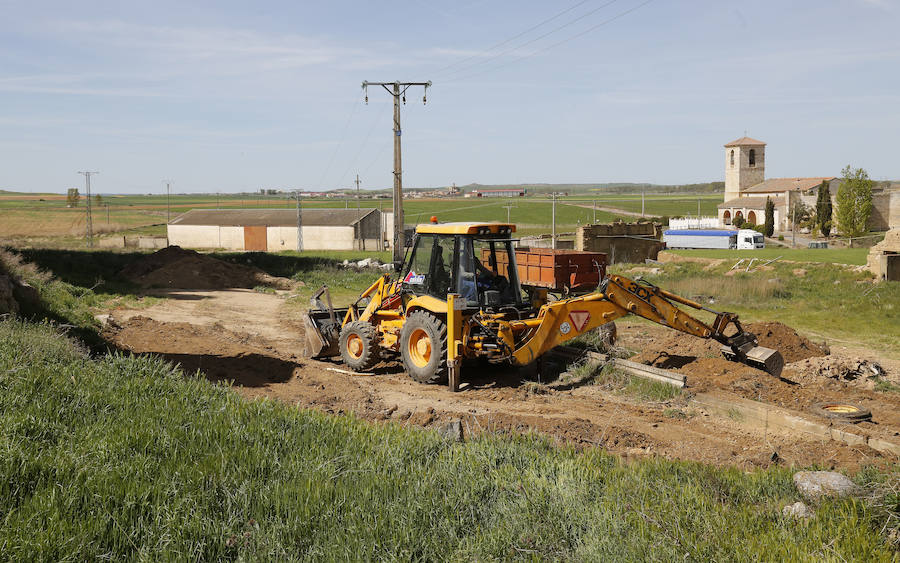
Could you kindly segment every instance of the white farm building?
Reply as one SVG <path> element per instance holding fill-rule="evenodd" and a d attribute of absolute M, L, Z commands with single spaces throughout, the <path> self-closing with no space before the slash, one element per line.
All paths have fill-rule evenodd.
<path fill-rule="evenodd" d="M 186 248 L 209 249 L 219 248 L 232 250 L 267 251 L 296 250 L 298 246 L 297 227 L 298 221 L 296 209 L 228 209 L 218 210 L 196 209 L 187 212 L 171 221 L 167 227 L 168 243 Z M 356 249 L 375 250 L 388 249 L 393 215 L 374 208 L 350 209 L 308 208 L 301 211 L 302 250 L 351 250 Z"/>

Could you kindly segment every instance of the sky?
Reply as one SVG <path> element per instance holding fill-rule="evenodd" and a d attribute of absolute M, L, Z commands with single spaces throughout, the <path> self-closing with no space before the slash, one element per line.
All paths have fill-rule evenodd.
<path fill-rule="evenodd" d="M 724 144 L 745 134 L 767 142 L 766 177 L 839 175 L 845 164 L 865 168 L 874 179 L 900 179 L 900 32 L 900 0 L 731 1 L 727 0 L 531 0 L 231 1 L 0 1 L 0 189 L 54 193 L 83 184 L 78 171 L 97 170 L 91 188 L 102 193 L 159 193 L 168 179 L 176 192 L 239 192 L 264 188 L 318 190 L 351 187 L 358 173 L 364 189 L 389 187 L 392 182 L 392 110 L 388 93 L 371 86 L 365 103 L 362 81 L 433 81 L 423 106 L 421 87 L 411 87 L 402 110 L 403 178 L 406 188 L 458 184 L 647 182 L 671 185 L 724 179 Z"/>

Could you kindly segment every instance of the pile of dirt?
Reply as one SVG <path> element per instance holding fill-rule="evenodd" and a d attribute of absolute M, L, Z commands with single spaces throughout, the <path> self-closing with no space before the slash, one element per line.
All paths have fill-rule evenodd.
<path fill-rule="evenodd" d="M 878 381 L 883 380 L 896 383 L 889 375 L 883 367 L 877 363 L 866 359 L 855 357 L 846 357 L 826 356 L 809 358 L 787 365 L 786 369 L 790 370 L 793 379 L 801 383 L 816 382 L 824 378 L 868 389 L 874 389 Z"/>
<path fill-rule="evenodd" d="M 634 361 L 667 369 L 677 369 L 703 358 L 721 358 L 721 344 L 711 339 L 703 339 L 682 333 L 673 331 L 665 337 L 648 343 L 641 353 L 630 359 Z M 761 346 L 778 350 L 784 358 L 786 363 L 795 362 L 809 358 L 829 355 L 829 348 L 823 344 L 817 344 L 799 334 L 789 326 L 776 322 L 761 322 L 744 325 L 745 330 L 756 335 Z"/>
<path fill-rule="evenodd" d="M 292 289 L 297 283 L 285 278 L 271 276 L 257 268 L 227 262 L 176 246 L 170 246 L 133 262 L 120 271 L 120 275 L 144 287 L 195 289 L 251 288 L 264 286 L 282 289 Z"/>
<path fill-rule="evenodd" d="M 830 355 L 830 348 L 824 343 L 819 344 L 799 335 L 793 328 L 778 322 L 759 322 L 746 325 L 744 329 L 758 336 L 759 345 L 777 350 L 781 353 L 787 363 L 794 362 L 810 358 Z"/>

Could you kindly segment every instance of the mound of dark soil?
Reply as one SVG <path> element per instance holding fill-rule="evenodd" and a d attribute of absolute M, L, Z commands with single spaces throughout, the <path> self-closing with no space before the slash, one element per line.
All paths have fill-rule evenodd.
<path fill-rule="evenodd" d="M 289 279 L 271 276 L 257 268 L 227 262 L 176 246 L 170 246 L 133 262 L 121 270 L 119 274 L 143 287 L 156 287 L 192 289 L 252 288 L 260 285 L 284 289 L 290 289 L 296 284 Z"/>
<path fill-rule="evenodd" d="M 701 358 L 721 358 L 721 346 L 717 341 L 699 338 L 679 332 L 674 331 L 663 339 L 658 339 L 649 343 L 640 354 L 630 359 L 634 361 L 669 369 L 679 368 Z M 778 350 L 784 358 L 786 363 L 794 362 L 808 358 L 829 355 L 829 348 L 823 344 L 817 344 L 802 336 L 789 326 L 776 322 L 761 322 L 744 325 L 745 330 L 758 336 L 760 346 Z"/>
<path fill-rule="evenodd" d="M 787 363 L 803 360 L 809 358 L 830 355 L 830 349 L 824 343 L 819 344 L 799 335 L 793 328 L 778 322 L 759 322 L 746 325 L 744 329 L 756 335 L 759 340 L 759 345 L 777 350 L 781 353 Z"/>

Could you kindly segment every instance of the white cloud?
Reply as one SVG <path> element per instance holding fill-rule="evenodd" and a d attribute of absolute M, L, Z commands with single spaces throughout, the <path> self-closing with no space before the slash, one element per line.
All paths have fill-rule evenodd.
<path fill-rule="evenodd" d="M 186 26 L 161 26 L 143 25 L 114 20 L 97 21 L 51 21 L 46 27 L 48 32 L 61 35 L 79 37 L 79 43 L 102 48 L 115 48 L 121 53 L 127 53 L 146 60 L 201 67 L 213 71 L 222 71 L 231 68 L 245 69 L 249 66 L 259 70 L 281 70 L 336 63 L 340 61 L 366 61 L 369 65 L 381 62 L 371 55 L 371 51 L 334 45 L 329 40 L 292 34 L 263 33 L 242 29 Z"/>

